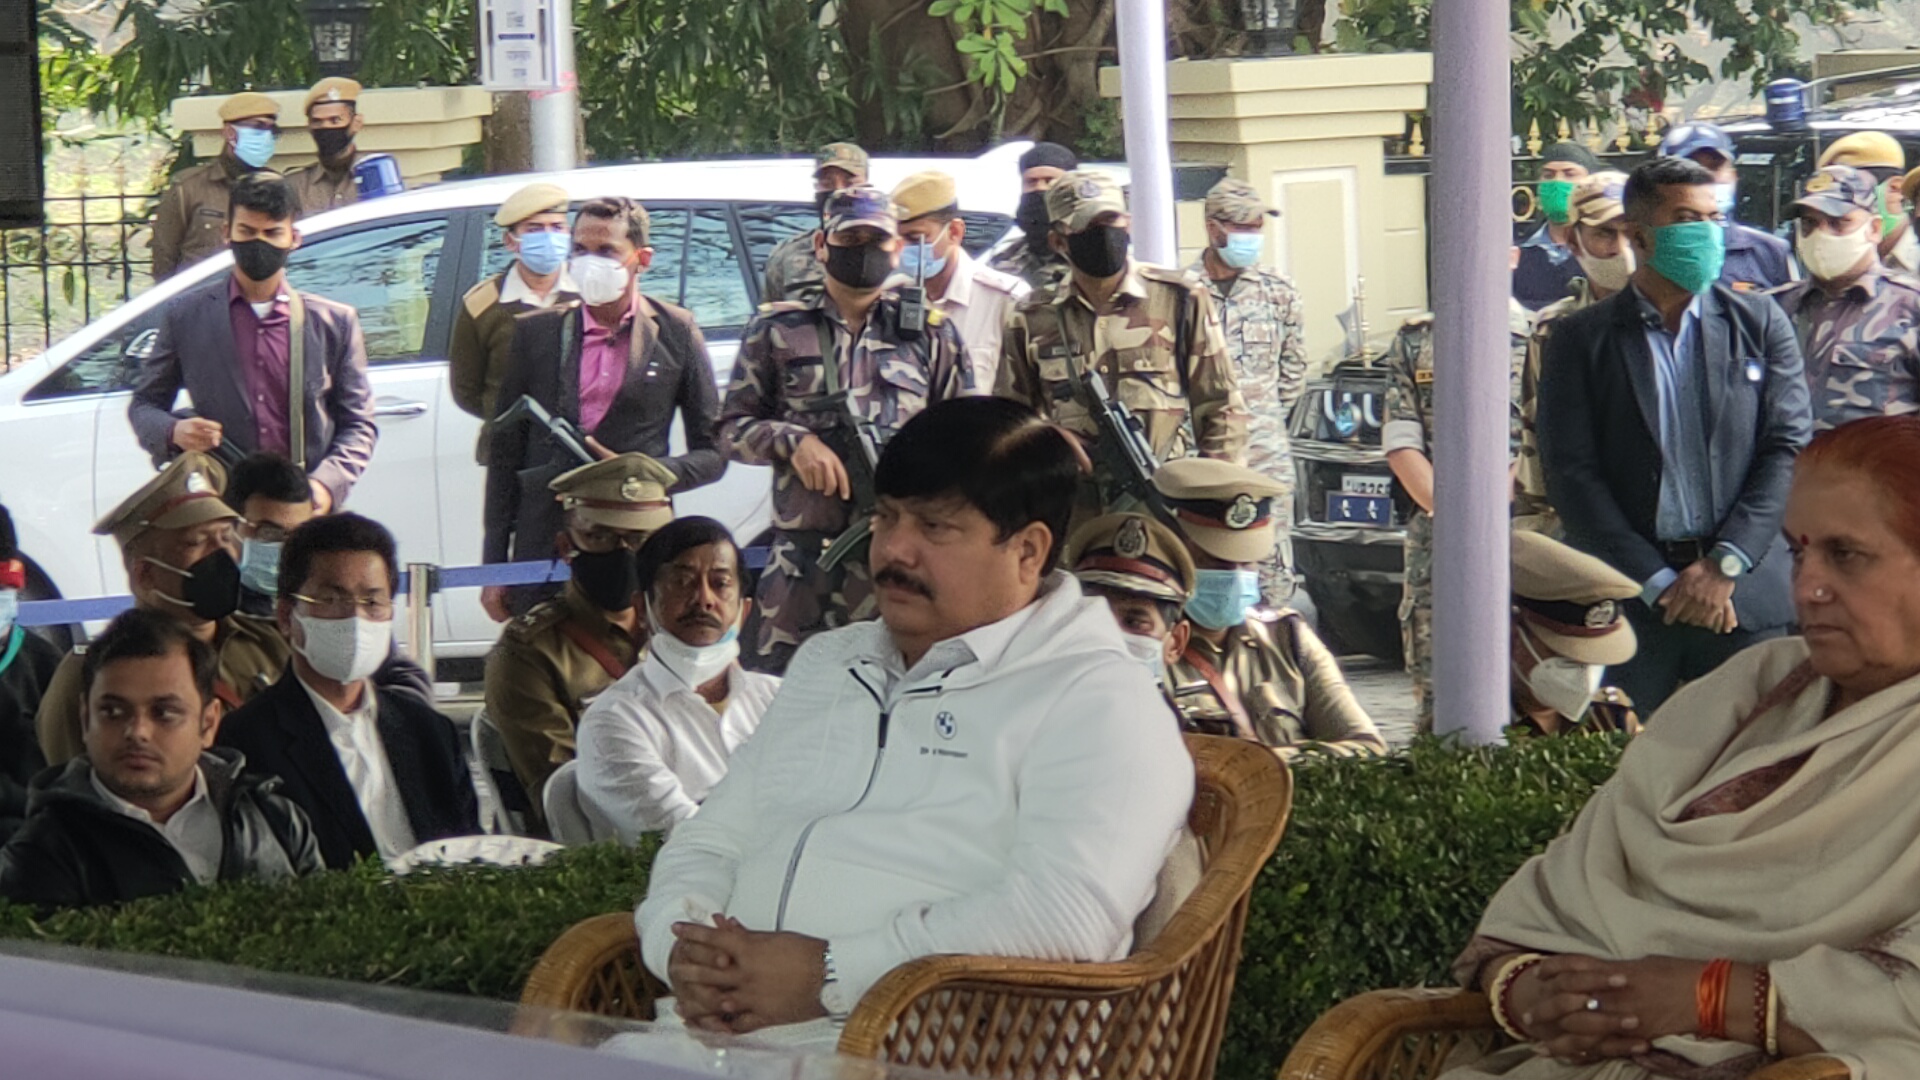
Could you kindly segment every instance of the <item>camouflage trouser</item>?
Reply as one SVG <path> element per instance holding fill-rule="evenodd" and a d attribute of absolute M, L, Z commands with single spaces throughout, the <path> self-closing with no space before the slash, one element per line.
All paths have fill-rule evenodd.
<path fill-rule="evenodd" d="M 1406 670 L 1412 682 L 1416 712 L 1416 731 L 1431 732 L 1433 725 L 1433 704 L 1431 682 L 1432 648 L 1432 521 L 1428 514 L 1416 510 L 1408 520 L 1406 530 L 1404 588 L 1400 614 Z"/>
<path fill-rule="evenodd" d="M 831 572 L 817 564 L 825 542 L 819 534 L 792 534 L 776 532 L 756 591 L 754 621 L 750 635 L 751 669 L 769 673 L 783 673 L 799 645 L 816 633 L 873 617 L 876 607 L 864 552 L 843 562 Z"/>
<path fill-rule="evenodd" d="M 1248 466 L 1280 484 L 1284 490 L 1273 501 L 1277 540 L 1275 550 L 1259 567 L 1260 585 L 1263 600 L 1268 606 L 1278 609 L 1290 605 L 1296 587 L 1291 540 L 1291 529 L 1294 513 L 1294 492 L 1296 477 L 1289 443 L 1283 436 L 1274 444 L 1250 443 L 1247 452 Z"/>

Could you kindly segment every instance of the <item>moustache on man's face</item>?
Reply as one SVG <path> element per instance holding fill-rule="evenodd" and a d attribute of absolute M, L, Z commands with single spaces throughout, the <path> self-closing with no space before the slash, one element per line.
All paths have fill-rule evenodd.
<path fill-rule="evenodd" d="M 929 599 L 933 599 L 933 591 L 927 583 L 910 575 L 896 566 L 888 565 L 876 572 L 873 579 L 876 585 L 885 585 L 913 592 Z"/>

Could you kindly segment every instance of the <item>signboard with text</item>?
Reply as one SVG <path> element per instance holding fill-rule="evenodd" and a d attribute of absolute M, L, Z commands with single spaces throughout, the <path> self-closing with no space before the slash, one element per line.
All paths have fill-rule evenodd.
<path fill-rule="evenodd" d="M 478 0 L 477 21 L 480 33 L 481 85 L 490 90 L 552 90 L 557 88 L 557 68 L 553 0 Z"/>

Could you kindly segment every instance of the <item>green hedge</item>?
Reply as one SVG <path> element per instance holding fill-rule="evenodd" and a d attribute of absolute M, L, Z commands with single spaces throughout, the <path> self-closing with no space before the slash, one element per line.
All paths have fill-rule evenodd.
<path fill-rule="evenodd" d="M 1395 758 L 1314 760 L 1298 767 L 1294 813 L 1286 836 L 1256 888 L 1219 1074 L 1222 1080 L 1267 1080 L 1304 1028 L 1330 1005 L 1353 993 L 1380 987 L 1446 983 L 1448 964 L 1471 933 L 1486 899 L 1519 864 L 1559 832 L 1618 761 L 1619 743 L 1601 736 L 1470 751 L 1425 740 Z M 0 907 L 0 935 L 135 952 L 164 954 L 291 973 L 513 1000 L 539 954 L 565 927 L 587 916 L 632 907 L 644 893 L 651 852 L 601 846 L 567 851 L 540 868 L 513 870 L 479 867 L 437 870 L 391 879 L 373 864 L 280 887 L 243 883 L 36 920 L 25 909 Z"/>

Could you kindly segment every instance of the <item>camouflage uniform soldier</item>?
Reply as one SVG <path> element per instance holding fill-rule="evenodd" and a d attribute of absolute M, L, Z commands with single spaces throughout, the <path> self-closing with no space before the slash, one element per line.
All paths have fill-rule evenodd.
<path fill-rule="evenodd" d="M 229 202 L 233 183 L 249 173 L 266 167 L 274 153 L 279 107 L 272 98 L 254 91 L 228 97 L 218 110 L 226 142 L 216 159 L 181 172 L 158 202 L 151 233 L 152 275 L 157 282 L 227 246 Z"/>
<path fill-rule="evenodd" d="M 1066 260 L 1049 246 L 1047 239 L 1051 226 L 1046 204 L 1046 192 L 1055 179 L 1078 168 L 1077 156 L 1063 146 L 1048 142 L 1033 144 L 1017 161 L 1021 174 L 1022 194 L 1014 220 L 1023 236 L 989 261 L 989 268 L 1017 277 L 1036 290 L 1052 284 L 1068 271 Z"/>
<path fill-rule="evenodd" d="M 808 230 L 781 241 L 768 256 L 762 293 L 763 302 L 806 299 L 821 290 L 825 274 L 814 253 L 814 231 Z M 833 192 L 868 182 L 869 157 L 862 148 L 852 143 L 838 142 L 824 146 L 817 156 L 814 174 L 814 200 L 823 213 L 827 199 Z"/>
<path fill-rule="evenodd" d="M 1205 215 L 1209 247 L 1189 269 L 1208 283 L 1219 312 L 1228 354 L 1234 360 L 1238 385 L 1250 413 L 1247 465 L 1281 485 L 1278 507 L 1281 542 L 1261 567 L 1262 593 L 1268 604 L 1283 606 L 1293 591 L 1289 535 L 1295 477 L 1287 428 L 1290 409 L 1303 393 L 1307 363 L 1300 298 L 1289 278 L 1259 266 L 1265 220 L 1276 216 L 1247 182 L 1229 177 L 1216 184 L 1205 199 Z"/>
<path fill-rule="evenodd" d="M 830 571 L 818 564 L 824 549 L 851 525 L 856 509 L 842 453 L 853 452 L 835 398 L 872 427 L 881 442 L 930 403 L 960 396 L 971 389 L 970 369 L 951 324 L 934 309 L 927 312 L 927 328 L 917 336 L 901 331 L 899 295 L 881 288 L 902 247 L 889 196 L 863 185 L 835 193 L 828 199 L 821 247 L 828 272 L 824 289 L 807 300 L 769 304 L 747 327 L 721 413 L 720 441 L 731 461 L 774 467 L 773 545 L 757 591 L 750 651 L 763 671 L 782 671 L 799 645 L 815 632 L 872 615 L 873 605 L 864 557 L 849 558 Z"/>
<path fill-rule="evenodd" d="M 1408 319 L 1390 347 L 1385 360 L 1391 379 L 1386 396 L 1381 443 L 1395 476 L 1416 505 L 1406 523 L 1404 589 L 1400 614 L 1407 671 L 1413 681 L 1418 730 L 1430 731 L 1433 723 L 1431 685 L 1432 578 L 1432 465 L 1434 364 L 1431 314 Z M 1510 387 L 1511 391 L 1510 454 L 1517 454 L 1521 438 L 1519 403 L 1530 325 L 1527 311 L 1510 300 Z"/>
<path fill-rule="evenodd" d="M 1054 182 L 1047 194 L 1054 249 L 1068 252 L 1074 270 L 1051 287 L 1037 291 L 1012 312 L 1005 329 L 995 393 L 1021 402 L 1094 443 L 1100 434 L 1081 378 L 1089 370 L 1097 372 L 1114 399 L 1128 406 L 1143 425 L 1155 456 L 1163 463 L 1195 454 L 1241 463 L 1247 438 L 1247 412 L 1233 374 L 1210 293 L 1200 280 L 1187 272 L 1137 263 L 1127 255 L 1130 222 L 1119 186 L 1104 173 L 1070 172 Z M 1104 466 L 1098 465 L 1101 510 L 1110 502 Z"/>
<path fill-rule="evenodd" d="M 1808 179 L 1803 197 L 1792 204 L 1798 215 L 1798 248 L 1809 277 L 1771 292 L 1791 318 L 1805 358 L 1815 430 L 1826 430 L 1866 416 L 1911 414 L 1920 410 L 1920 279 L 1882 264 L 1877 247 L 1878 222 L 1873 177 L 1848 166 L 1827 166 Z"/>

